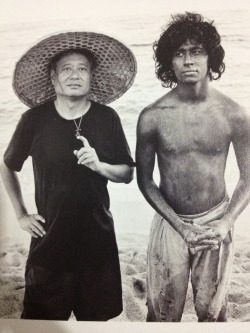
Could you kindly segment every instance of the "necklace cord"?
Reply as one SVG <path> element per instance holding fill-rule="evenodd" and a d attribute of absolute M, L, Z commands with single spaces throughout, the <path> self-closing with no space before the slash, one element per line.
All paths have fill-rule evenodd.
<path fill-rule="evenodd" d="M 80 136 L 81 127 L 80 129 L 80 127 L 82 122 L 83 114 L 81 117 L 78 126 L 75 119 L 73 119 L 76 129 L 76 137 Z M 56 71 L 54 66 L 51 62 L 51 67 L 54 71 L 56 76 Z M 63 89 L 61 84 L 58 80 L 58 83 L 62 91 L 63 91 Z M 66 102 L 68 109 L 70 109 L 69 106 L 67 99 Z"/>

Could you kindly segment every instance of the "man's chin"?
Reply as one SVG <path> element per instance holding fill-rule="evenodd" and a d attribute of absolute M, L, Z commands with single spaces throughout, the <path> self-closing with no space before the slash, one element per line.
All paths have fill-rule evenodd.
<path fill-rule="evenodd" d="M 182 83 L 188 85 L 194 85 L 198 83 L 200 81 L 194 78 L 189 78 L 184 80 L 183 79 Z"/>
<path fill-rule="evenodd" d="M 74 94 L 66 96 L 71 100 L 80 100 L 86 97 L 88 95 L 86 94 Z"/>
<path fill-rule="evenodd" d="M 88 93 L 72 92 L 64 94 L 61 95 L 65 98 L 74 99 L 81 99 L 88 95 Z"/>

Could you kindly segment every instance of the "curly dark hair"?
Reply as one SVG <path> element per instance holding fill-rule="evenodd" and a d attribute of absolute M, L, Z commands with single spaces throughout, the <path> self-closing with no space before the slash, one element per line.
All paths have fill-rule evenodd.
<path fill-rule="evenodd" d="M 213 24 L 213 22 L 206 22 L 203 17 L 199 14 L 186 12 L 185 14 L 179 14 L 172 16 L 172 21 L 168 24 L 166 29 L 162 33 L 159 40 L 154 43 L 153 47 L 157 78 L 161 80 L 163 86 L 173 88 L 176 86 L 177 80 L 174 72 L 172 68 L 172 61 L 174 52 L 184 43 L 188 40 L 192 42 L 202 44 L 208 56 L 208 75 L 210 80 L 218 80 L 221 76 L 225 69 L 225 65 L 223 61 L 225 53 L 221 45 L 221 38 Z"/>

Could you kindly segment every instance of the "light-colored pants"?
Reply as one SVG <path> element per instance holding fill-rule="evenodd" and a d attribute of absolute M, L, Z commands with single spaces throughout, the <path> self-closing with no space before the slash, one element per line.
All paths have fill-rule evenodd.
<path fill-rule="evenodd" d="M 229 232 L 227 236 L 220 245 L 219 250 L 206 250 L 200 251 L 195 254 L 187 247 L 183 239 L 172 227 L 169 223 L 156 213 L 153 220 L 151 228 L 148 250 L 147 265 L 147 285 L 148 297 L 147 302 L 148 310 L 147 321 L 162 321 L 168 322 L 181 320 L 187 292 L 190 272 L 191 270 L 191 280 L 193 291 L 195 308 L 199 321 L 225 321 L 226 313 L 226 296 L 229 284 L 232 267 L 233 255 L 232 231 Z M 222 203 L 208 211 L 201 214 L 190 216 L 179 216 L 185 221 L 193 220 L 196 224 L 205 225 L 222 217 L 228 205 L 229 198 L 226 196 Z"/>

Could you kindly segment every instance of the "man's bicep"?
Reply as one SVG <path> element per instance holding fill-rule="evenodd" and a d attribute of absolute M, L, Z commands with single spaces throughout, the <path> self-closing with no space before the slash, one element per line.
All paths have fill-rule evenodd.
<path fill-rule="evenodd" d="M 250 114 L 248 113 L 244 110 L 242 115 L 240 119 L 241 120 L 236 123 L 233 139 L 233 144 L 237 162 L 241 176 L 245 177 L 250 178 Z"/>
<path fill-rule="evenodd" d="M 246 142 L 242 141 L 238 141 L 233 143 L 238 167 L 240 172 L 240 175 L 250 179 L 250 140 L 247 145 Z"/>
<path fill-rule="evenodd" d="M 152 124 L 149 119 L 142 118 L 138 120 L 137 133 L 136 156 L 137 173 L 138 177 L 143 179 L 152 177 L 155 162 L 156 144 L 156 137 L 155 130 Z"/>

